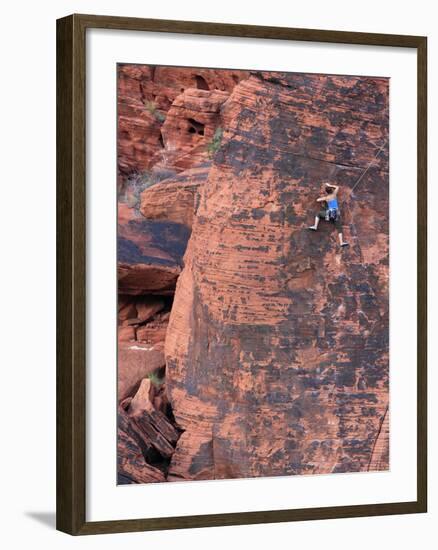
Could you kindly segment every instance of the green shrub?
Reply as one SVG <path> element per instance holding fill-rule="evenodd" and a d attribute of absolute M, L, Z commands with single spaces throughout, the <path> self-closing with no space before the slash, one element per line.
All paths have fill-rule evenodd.
<path fill-rule="evenodd" d="M 157 104 L 153 101 L 151 101 L 145 100 L 143 103 L 146 110 L 152 115 L 161 123 L 165 121 L 166 117 L 163 113 L 159 112 L 157 108 Z"/>
<path fill-rule="evenodd" d="M 159 387 L 163 384 L 165 380 L 164 378 L 160 378 L 155 372 L 153 372 L 148 375 L 148 377 L 149 379 L 154 386 Z"/>
<path fill-rule="evenodd" d="M 219 150 L 221 143 L 223 135 L 223 129 L 220 127 L 216 128 L 216 129 L 212 139 L 207 145 L 207 151 L 209 155 L 210 158 Z"/>
<path fill-rule="evenodd" d="M 157 120 L 162 123 L 166 120 L 166 115 L 156 110 L 154 115 Z"/>

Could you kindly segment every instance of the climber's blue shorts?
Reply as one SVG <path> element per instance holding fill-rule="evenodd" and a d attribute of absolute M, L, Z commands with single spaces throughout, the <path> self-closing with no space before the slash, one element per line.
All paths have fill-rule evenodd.
<path fill-rule="evenodd" d="M 340 232 L 342 231 L 342 226 L 339 215 L 338 217 L 337 215 L 336 219 L 329 220 L 335 225 L 335 226 L 339 233 Z M 326 220 L 327 211 L 326 210 L 322 210 L 318 213 L 318 217 L 323 220 Z"/>

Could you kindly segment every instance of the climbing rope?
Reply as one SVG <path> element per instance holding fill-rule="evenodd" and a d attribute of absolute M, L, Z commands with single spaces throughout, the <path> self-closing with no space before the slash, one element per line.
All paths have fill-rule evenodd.
<path fill-rule="evenodd" d="M 351 189 L 351 197 L 356 187 L 357 187 L 376 160 L 386 145 L 388 140 L 386 137 L 383 143 L 376 153 Z M 354 222 L 354 216 L 352 216 L 351 227 L 352 231 L 357 242 L 359 241 L 357 233 L 356 226 Z M 360 246 L 359 247 L 359 254 L 363 263 L 363 259 L 362 252 Z M 350 209 L 353 210 L 353 208 Z"/>
<path fill-rule="evenodd" d="M 385 139 L 384 142 L 375 155 L 359 178 L 353 187 L 352 186 L 351 193 L 353 194 L 354 189 L 356 188 L 368 171 L 369 169 L 375 161 L 385 146 L 387 142 L 387 139 Z"/>
<path fill-rule="evenodd" d="M 385 138 L 383 143 L 375 155 L 360 176 L 354 185 L 351 189 L 351 195 L 353 196 L 354 189 L 358 186 L 361 181 L 382 151 L 387 144 L 388 138 Z M 357 232 L 356 225 L 354 221 L 354 216 L 353 214 L 350 228 L 351 226 L 352 235 L 356 240 L 358 246 L 360 258 L 363 264 L 363 257 L 361 248 Z M 354 209 L 354 205 L 350 204 L 351 211 L 355 210 Z"/>

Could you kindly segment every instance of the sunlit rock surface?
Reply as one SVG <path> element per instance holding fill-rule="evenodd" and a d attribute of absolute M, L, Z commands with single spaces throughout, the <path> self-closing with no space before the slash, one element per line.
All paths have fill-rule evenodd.
<path fill-rule="evenodd" d="M 119 291 L 119 389 L 120 412 L 119 467 L 120 483 L 368 471 L 389 468 L 388 293 L 388 83 L 387 79 L 274 73 L 259 73 L 119 65 L 119 184 L 122 191 L 129 175 L 147 170 L 152 184 L 142 191 L 136 206 L 120 203 L 118 265 Z M 325 181 L 339 185 L 344 237 L 351 245 L 341 251 L 334 227 L 322 221 L 317 233 L 307 230 L 319 208 L 315 201 Z M 166 442 L 160 436 L 152 410 L 160 412 Z M 146 410 L 139 430 L 137 412 Z M 354 185 L 374 161 L 352 194 Z"/>
<path fill-rule="evenodd" d="M 388 82 L 383 79 L 329 77 L 293 74 L 259 74 L 239 83 L 221 110 L 221 126 L 226 129 L 201 195 L 171 313 L 166 342 L 167 388 L 176 422 L 184 430 L 171 461 L 168 479 L 201 479 L 364 471 L 377 462 L 373 454 L 388 405 L 388 150 L 385 146 L 375 168 L 371 168 L 352 198 L 350 190 L 388 137 Z M 339 185 L 345 237 L 351 246 L 341 251 L 333 226 L 322 222 L 319 233 L 306 231 L 317 209 L 315 201 L 325 180 Z M 388 468 L 388 461 L 379 450 L 379 469 Z"/>

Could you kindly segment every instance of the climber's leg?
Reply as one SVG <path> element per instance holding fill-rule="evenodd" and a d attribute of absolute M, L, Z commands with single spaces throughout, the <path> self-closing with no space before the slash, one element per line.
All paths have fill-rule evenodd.
<path fill-rule="evenodd" d="M 325 219 L 325 211 L 320 211 L 318 215 L 316 216 L 315 217 L 315 222 L 313 226 L 309 226 L 308 229 L 316 231 L 317 230 L 320 219 Z"/>
<path fill-rule="evenodd" d="M 342 226 L 340 221 L 338 217 L 335 221 L 335 226 L 338 232 L 339 242 L 341 247 L 345 247 L 349 245 L 348 243 L 343 240 Z"/>
<path fill-rule="evenodd" d="M 315 222 L 313 226 L 309 226 L 308 229 L 316 231 L 318 227 L 319 221 L 319 217 L 317 216 L 315 216 Z"/>
<path fill-rule="evenodd" d="M 349 243 L 348 243 L 343 240 L 343 235 L 341 231 L 338 235 L 339 235 L 339 238 L 340 246 L 343 247 L 349 246 Z"/>

